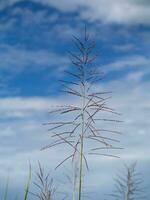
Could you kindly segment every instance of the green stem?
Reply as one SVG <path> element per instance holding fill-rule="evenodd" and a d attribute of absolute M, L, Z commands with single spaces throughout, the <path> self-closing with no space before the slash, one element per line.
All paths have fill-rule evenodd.
<path fill-rule="evenodd" d="M 81 140 L 80 155 L 80 164 L 79 168 L 80 166 L 79 171 L 79 189 L 78 196 L 78 200 L 81 200 L 82 188 L 82 183 L 83 167 L 83 156 L 84 140 L 84 134 L 85 118 L 85 111 L 84 113 L 85 105 L 85 93 L 86 89 L 84 84 L 82 94 L 82 121 L 81 136 Z M 84 70 L 83 68 L 83 82 L 85 82 L 85 79 L 84 81 L 85 77 Z"/>
<path fill-rule="evenodd" d="M 83 135 L 81 138 L 81 145 L 80 158 L 80 168 L 79 181 L 79 187 L 78 200 L 81 200 L 82 186 L 82 179 L 83 165 Z"/>

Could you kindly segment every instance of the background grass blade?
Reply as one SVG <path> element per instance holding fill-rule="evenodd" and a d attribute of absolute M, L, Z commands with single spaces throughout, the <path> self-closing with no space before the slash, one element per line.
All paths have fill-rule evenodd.
<path fill-rule="evenodd" d="M 6 186 L 4 196 L 4 200 L 7 200 L 8 192 L 9 179 L 8 177 L 7 179 Z"/>
<path fill-rule="evenodd" d="M 29 191 L 31 180 L 31 165 L 29 165 L 29 172 L 28 181 L 26 186 L 24 199 L 25 200 L 29 199 L 28 198 Z"/>

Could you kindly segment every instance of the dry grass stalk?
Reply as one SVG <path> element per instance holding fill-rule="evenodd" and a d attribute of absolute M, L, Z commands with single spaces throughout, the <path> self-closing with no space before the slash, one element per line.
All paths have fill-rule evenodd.
<path fill-rule="evenodd" d="M 50 111 L 49 113 L 54 115 L 56 114 L 63 120 L 57 121 L 52 121 L 44 124 L 50 126 L 49 130 L 51 134 L 52 142 L 42 149 L 45 149 L 62 145 L 67 145 L 70 149 L 69 155 L 61 162 L 60 162 L 56 168 L 60 166 L 65 162 L 70 159 L 74 162 L 76 157 L 80 158 L 79 159 L 79 173 L 78 200 L 82 199 L 81 198 L 82 190 L 82 181 L 83 169 L 84 163 L 88 169 L 87 155 L 97 155 L 113 157 L 118 158 L 118 156 L 108 153 L 110 149 L 111 150 L 118 149 L 122 149 L 118 146 L 119 140 L 115 137 L 122 134 L 116 130 L 105 129 L 97 126 L 100 122 L 106 123 L 108 122 L 112 123 L 112 122 L 116 123 L 121 122 L 118 118 L 108 118 L 98 117 L 98 114 L 103 112 L 118 116 L 120 115 L 114 109 L 107 106 L 107 102 L 111 96 L 111 92 L 105 91 L 95 91 L 95 85 L 103 79 L 103 73 L 99 72 L 99 69 L 93 66 L 93 63 L 97 56 L 92 53 L 95 47 L 95 42 L 91 40 L 85 28 L 85 33 L 83 41 L 73 35 L 73 41 L 77 50 L 76 52 L 69 52 L 70 58 L 73 66 L 72 71 L 64 71 L 70 78 L 61 81 L 63 87 L 62 91 L 74 97 L 80 103 L 77 105 L 60 105 Z M 68 121 L 62 118 L 68 116 L 70 120 Z M 107 153 L 102 152 L 107 149 Z"/>
<path fill-rule="evenodd" d="M 136 167 L 136 163 L 133 163 L 133 164 L 129 166 L 125 166 L 126 171 L 125 174 L 118 175 L 116 179 L 115 178 L 116 185 L 115 183 L 115 188 L 116 188 L 113 194 L 109 194 L 116 200 L 135 200 L 139 199 L 142 200 L 146 199 L 144 192 L 143 183 L 143 179 L 141 173 L 137 172 Z"/>
<path fill-rule="evenodd" d="M 32 193 L 37 199 L 42 200 L 53 200 L 53 197 L 56 191 L 56 188 L 54 187 L 53 178 L 51 178 L 49 173 L 47 174 L 45 173 L 44 168 L 43 169 L 40 163 L 39 164 L 39 170 L 36 174 L 36 176 L 37 180 L 34 183 L 35 187 L 37 188 L 37 192 L 33 193 Z"/>

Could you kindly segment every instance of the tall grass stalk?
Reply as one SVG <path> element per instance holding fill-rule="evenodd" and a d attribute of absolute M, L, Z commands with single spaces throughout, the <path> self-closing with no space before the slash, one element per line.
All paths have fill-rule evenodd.
<path fill-rule="evenodd" d="M 109 156 L 113 157 L 118 158 L 118 156 L 109 153 L 110 150 L 117 149 L 122 149 L 116 144 L 120 141 L 115 137 L 121 134 L 118 130 L 112 130 L 105 128 L 99 126 L 99 122 L 107 123 L 108 122 L 112 123 L 121 122 L 118 118 L 113 119 L 113 116 L 107 118 L 99 117 L 98 113 L 108 113 L 112 115 L 119 115 L 113 108 L 108 107 L 106 103 L 111 97 L 111 92 L 107 91 L 96 91 L 95 87 L 97 83 L 103 79 L 103 74 L 98 68 L 93 65 L 93 63 L 97 56 L 93 52 L 95 45 L 95 41 L 91 40 L 85 28 L 85 31 L 83 39 L 80 39 L 73 35 L 73 41 L 76 49 L 75 52 L 69 52 L 69 54 L 73 67 L 72 71 L 65 71 L 65 74 L 71 76 L 66 80 L 60 80 L 63 88 L 62 91 L 67 94 L 73 96 L 77 103 L 72 104 L 68 105 L 59 105 L 54 107 L 49 113 L 54 115 L 55 114 L 59 115 L 60 121 L 52 121 L 44 124 L 50 126 L 49 130 L 51 133 L 51 140 L 53 141 L 42 149 L 45 149 L 62 145 L 67 145 L 70 149 L 69 154 L 63 161 L 58 164 L 56 168 L 57 168 L 70 159 L 74 164 L 77 156 L 79 161 L 78 180 L 79 178 L 77 193 L 78 200 L 81 200 L 83 192 L 83 179 L 84 165 L 88 169 L 87 155 L 94 155 Z M 64 116 L 68 116 L 69 120 L 64 120 Z M 107 153 L 103 152 L 107 149 Z M 87 146 L 87 142 L 89 143 Z"/>

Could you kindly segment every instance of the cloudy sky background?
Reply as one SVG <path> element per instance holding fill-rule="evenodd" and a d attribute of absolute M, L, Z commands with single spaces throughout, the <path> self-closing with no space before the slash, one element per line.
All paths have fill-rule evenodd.
<path fill-rule="evenodd" d="M 150 85 L 150 54 L 150 0 L 91 0 L 25 0 L 1 0 L 0 5 L 0 126 L 1 130 L 0 137 L 0 185 L 3 190 L 7 177 L 10 179 L 10 195 L 15 197 L 18 192 L 22 194 L 24 185 L 27 177 L 29 160 L 31 162 L 33 169 L 37 168 L 38 159 L 48 169 L 53 170 L 60 160 L 62 156 L 62 150 L 57 149 L 41 152 L 40 148 L 47 143 L 50 138 L 46 128 L 42 126 L 42 123 L 49 120 L 48 112 L 51 105 L 56 104 L 62 104 L 67 101 L 73 101 L 59 92 L 60 88 L 59 79 L 65 77 L 64 70 L 71 67 L 67 53 L 68 49 L 72 49 L 72 35 L 82 36 L 85 22 L 87 25 L 90 33 L 97 43 L 96 52 L 99 54 L 97 62 L 97 66 L 107 75 L 104 81 L 97 85 L 97 89 L 104 90 L 113 91 L 113 97 L 109 103 L 117 110 L 122 113 L 121 119 L 125 122 L 119 127 L 124 134 L 121 138 L 121 144 L 125 149 L 117 154 L 121 156 L 120 160 L 97 157 L 90 157 L 89 160 L 91 170 L 87 175 L 87 179 L 86 183 L 87 191 L 93 191 L 92 199 L 97 199 L 106 193 L 110 193 L 113 188 L 113 179 L 118 169 L 122 169 L 124 161 L 128 163 L 138 160 L 138 169 L 142 172 L 145 179 L 145 185 L 148 189 L 150 185 L 149 167 L 150 161 L 150 144 L 149 137 L 150 125 L 149 121 L 150 117 L 150 95 L 149 91 Z M 148 199 L 150 198 L 150 194 L 146 189 Z M 59 171 L 53 172 L 58 177 Z M 55 179 L 60 182 L 59 178 Z"/>

